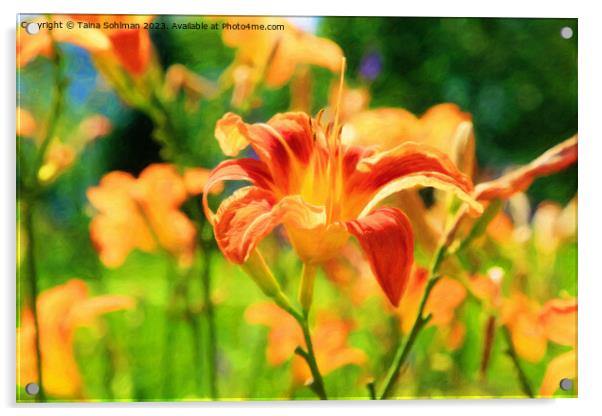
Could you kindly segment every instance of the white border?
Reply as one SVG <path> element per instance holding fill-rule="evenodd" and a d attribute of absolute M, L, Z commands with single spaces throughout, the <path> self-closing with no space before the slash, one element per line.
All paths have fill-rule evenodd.
<path fill-rule="evenodd" d="M 599 414 L 601 393 L 598 388 L 601 376 L 602 337 L 600 327 L 601 283 L 602 211 L 599 167 L 602 163 L 601 97 L 600 78 L 602 71 L 600 40 L 602 36 L 601 18 L 592 1 L 562 1 L 528 2 L 524 0 L 511 0 L 492 2 L 462 0 L 403 2 L 395 3 L 391 0 L 371 0 L 355 3 L 319 0 L 285 1 L 246 0 L 214 1 L 176 0 L 99 0 L 95 5 L 93 1 L 40 0 L 3 0 L 1 13 L 3 37 L 1 45 L 3 94 L 0 105 L 5 137 L 1 140 L 2 172 L 0 187 L 3 202 L 0 206 L 3 234 L 0 256 L 3 267 L 1 299 L 3 314 L 0 346 L 3 372 L 0 378 L 1 406 L 7 409 L 7 415 L 27 415 L 45 413 L 62 416 L 87 414 L 94 415 L 124 410 L 133 415 L 163 415 L 173 407 L 181 416 L 203 413 L 220 414 L 243 411 L 246 415 L 290 414 L 307 416 L 308 412 L 329 413 L 341 411 L 354 415 L 376 412 L 386 414 L 455 415 L 502 415 L 531 412 L 565 416 L 569 414 Z M 116 404 L 23 406 L 15 404 L 14 348 L 15 318 L 15 207 L 15 151 L 14 136 L 15 90 L 14 29 L 17 12 L 28 13 L 66 13 L 213 14 L 334 15 L 464 16 L 485 17 L 579 17 L 579 126 L 580 134 L 579 175 L 579 246 L 579 301 L 580 305 L 579 334 L 579 399 L 549 400 L 410 401 L 381 403 L 367 402 L 339 402 L 322 404 L 313 402 L 235 403 Z"/>

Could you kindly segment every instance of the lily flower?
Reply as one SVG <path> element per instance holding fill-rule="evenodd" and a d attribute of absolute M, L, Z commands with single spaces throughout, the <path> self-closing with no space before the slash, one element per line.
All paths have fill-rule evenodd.
<path fill-rule="evenodd" d="M 294 249 L 304 263 L 313 268 L 337 255 L 352 235 L 357 239 L 382 290 L 393 305 L 398 305 L 407 284 L 412 266 L 414 245 L 412 228 L 406 215 L 397 208 L 376 206 L 386 198 L 400 190 L 421 186 L 429 186 L 452 192 L 476 210 L 482 208 L 470 195 L 473 189 L 470 179 L 459 171 L 445 154 L 429 146 L 415 143 L 404 143 L 385 152 L 378 152 L 365 147 L 346 145 L 341 142 L 340 127 L 336 115 L 333 123 L 322 125 L 319 115 L 315 120 L 303 112 L 278 114 L 266 123 L 247 124 L 237 114 L 227 113 L 217 123 L 215 133 L 223 153 L 233 157 L 250 145 L 260 159 L 245 158 L 226 160 L 213 170 L 206 184 L 203 200 L 206 216 L 213 225 L 216 240 L 224 256 L 233 263 L 245 264 L 260 243 L 277 225 L 283 225 Z M 242 188 L 222 202 L 216 214 L 209 207 L 206 195 L 215 185 L 227 180 L 245 180 L 253 184 Z"/>
<path fill-rule="evenodd" d="M 292 363 L 293 380 L 297 384 L 307 384 L 311 379 L 311 373 L 304 359 L 294 354 L 295 348 L 299 346 L 305 346 L 303 335 L 296 321 L 287 313 L 271 302 L 261 302 L 250 306 L 245 313 L 245 318 L 249 323 L 263 325 L 269 328 L 266 356 L 268 363 L 273 366 L 281 365 L 290 359 L 294 355 Z M 318 312 L 314 332 L 314 348 L 318 365 L 324 375 L 344 366 L 353 364 L 358 365 L 364 364 L 366 360 L 366 354 L 361 350 L 348 345 L 348 338 L 353 326 L 351 321 L 346 321 L 324 312 Z"/>
<path fill-rule="evenodd" d="M 530 362 L 538 362 L 544 357 L 547 350 L 547 345 L 549 341 L 562 345 L 576 347 L 577 339 L 577 303 L 575 299 L 551 299 L 541 306 L 521 293 L 516 293 L 504 300 L 501 309 L 501 320 L 510 330 L 513 345 L 518 355 Z"/>
<path fill-rule="evenodd" d="M 287 19 L 274 17 L 244 17 L 238 16 L 225 18 L 225 24 L 258 25 L 284 25 L 284 30 L 248 30 L 224 29 L 222 35 L 224 44 L 237 50 L 235 60 L 223 76 L 224 81 L 234 85 L 233 105 L 238 107 L 244 104 L 253 93 L 258 85 L 262 82 L 270 88 L 278 88 L 284 86 L 293 76 L 298 66 L 305 65 L 313 65 L 329 69 L 334 72 L 338 71 L 343 54 L 341 48 L 333 41 L 304 32 Z"/>
<path fill-rule="evenodd" d="M 93 326 L 98 316 L 115 311 L 134 308 L 135 304 L 133 297 L 114 295 L 90 296 L 86 282 L 73 278 L 66 283 L 44 291 L 38 296 L 37 305 L 40 343 L 42 363 L 43 387 L 48 395 L 63 398 L 81 398 L 83 394 L 81 375 L 74 354 L 74 336 L 78 328 Z M 31 309 L 27 308 L 22 311 L 20 326 L 17 330 L 17 384 L 22 386 L 37 382 L 37 360 L 35 350 L 35 331 L 34 318 Z"/>
<path fill-rule="evenodd" d="M 121 265 L 132 250 L 137 249 L 147 252 L 155 252 L 161 247 L 176 258 L 184 265 L 190 264 L 194 252 L 196 231 L 192 222 L 179 208 L 189 196 L 196 195 L 201 191 L 208 173 L 198 169 L 188 171 L 183 178 L 171 164 L 153 164 L 143 170 L 138 179 L 126 172 L 114 171 L 104 176 L 101 180 L 99 186 L 88 189 L 87 195 L 92 205 L 98 212 L 90 224 L 91 239 L 99 252 L 101 261 L 108 267 L 117 267 Z"/>

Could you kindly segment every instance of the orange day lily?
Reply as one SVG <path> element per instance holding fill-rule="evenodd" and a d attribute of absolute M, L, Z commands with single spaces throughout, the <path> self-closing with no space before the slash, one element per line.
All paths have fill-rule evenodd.
<path fill-rule="evenodd" d="M 224 44 L 237 49 L 235 60 L 225 74 L 225 80 L 235 85 L 232 101 L 235 106 L 240 106 L 252 95 L 256 87 L 260 82 L 264 82 L 268 87 L 277 88 L 286 84 L 294 74 L 299 65 L 313 65 L 327 68 L 334 72 L 339 69 L 341 59 L 343 55 L 339 46 L 330 40 L 307 33 L 296 27 L 287 19 L 275 17 L 239 17 L 226 17 L 224 23 L 234 25 L 284 25 L 284 30 L 239 30 L 225 28 L 222 32 Z"/>
<path fill-rule="evenodd" d="M 512 341 L 518 355 L 530 362 L 538 362 L 545 356 L 548 341 L 567 346 L 576 347 L 577 339 L 577 303 L 575 299 L 551 299 L 541 306 L 521 293 L 515 293 L 509 298 L 503 300 L 501 310 L 501 320 L 510 330 Z"/>
<path fill-rule="evenodd" d="M 317 363 L 323 374 L 325 375 L 343 366 L 352 364 L 361 365 L 366 361 L 366 354 L 361 350 L 348 345 L 348 338 L 352 328 L 352 323 L 323 312 L 318 314 L 314 334 L 314 346 Z M 283 364 L 293 355 L 296 347 L 305 345 L 304 337 L 297 323 L 293 317 L 272 303 L 266 302 L 261 302 L 248 307 L 245 313 L 245 318 L 249 323 L 269 326 L 268 343 L 266 353 L 266 357 L 269 364 L 275 366 Z M 311 380 L 311 373 L 304 359 L 295 355 L 292 363 L 293 379 L 298 384 L 305 384 Z"/>
<path fill-rule="evenodd" d="M 83 393 L 81 376 L 74 355 L 73 347 L 75 331 L 79 328 L 93 325 L 96 317 L 109 312 L 133 308 L 135 303 L 131 297 L 114 295 L 107 295 L 90 297 L 86 283 L 78 279 L 73 279 L 65 283 L 42 292 L 37 299 L 37 307 L 39 319 L 41 356 L 42 360 L 43 387 L 50 396 L 65 398 L 81 398 Z M 35 334 L 34 317 L 30 308 L 22 310 L 21 324 L 17 331 L 17 384 L 23 386 L 37 381 L 37 360 L 35 350 Z"/>
<path fill-rule="evenodd" d="M 91 239 L 99 252 L 101 261 L 108 267 L 117 267 L 123 263 L 131 250 L 136 249 L 148 252 L 154 252 L 161 247 L 179 260 L 185 265 L 191 262 L 195 246 L 196 231 L 192 222 L 179 208 L 189 196 L 200 194 L 208 173 L 202 168 L 188 170 L 183 178 L 171 164 L 153 164 L 143 170 L 138 179 L 126 172 L 114 171 L 104 176 L 98 186 L 88 189 L 87 196 L 91 203 L 98 213 L 92 221 L 90 227 Z"/>
<path fill-rule="evenodd" d="M 206 184 L 203 199 L 206 216 L 213 225 L 216 241 L 227 259 L 238 264 L 245 264 L 261 240 L 278 225 L 282 224 L 294 249 L 306 265 L 316 266 L 336 256 L 351 235 L 355 236 L 367 257 L 377 281 L 391 303 L 397 306 L 407 283 L 413 263 L 414 242 L 411 225 L 405 214 L 397 208 L 375 207 L 386 197 L 401 190 L 419 186 L 429 186 L 453 192 L 477 211 L 481 206 L 469 196 L 473 189 L 470 179 L 456 168 L 446 155 L 427 145 L 406 143 L 382 153 L 360 146 L 343 145 L 337 118 L 326 126 L 304 113 L 277 114 L 266 123 L 247 124 L 237 115 L 228 113 L 217 122 L 215 133 L 223 153 L 234 157 L 249 144 L 260 158 L 243 158 L 224 161 L 213 170 Z M 253 184 L 237 191 L 223 202 L 215 214 L 209 207 L 206 195 L 216 184 L 226 180 L 246 180 Z"/>

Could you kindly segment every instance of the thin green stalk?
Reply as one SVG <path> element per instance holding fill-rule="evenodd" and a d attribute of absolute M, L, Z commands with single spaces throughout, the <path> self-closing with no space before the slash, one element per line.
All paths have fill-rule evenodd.
<path fill-rule="evenodd" d="M 379 396 L 381 400 L 389 397 L 403 367 L 419 333 L 430 320 L 431 316 L 424 317 L 423 315 L 427 299 L 436 283 L 440 277 L 430 278 L 421 301 L 417 316 L 409 336 L 405 344 L 397 350 L 395 357 L 385 379 L 384 386 Z"/>
<path fill-rule="evenodd" d="M 172 347 L 172 343 L 174 336 L 172 317 L 172 308 L 175 308 L 176 299 L 175 292 L 175 285 L 172 281 L 172 274 L 171 259 L 167 255 L 167 265 L 166 282 L 169 287 L 167 291 L 168 295 L 166 302 L 166 308 L 164 328 L 163 351 L 163 356 L 162 360 L 163 370 L 162 372 L 164 377 L 163 384 L 163 394 L 164 398 L 168 399 L 172 398 L 172 392 L 171 388 L 172 382 L 172 376 L 171 371 L 173 366 L 172 359 L 173 354 Z"/>
<path fill-rule="evenodd" d="M 37 268 L 35 258 L 35 235 L 33 225 L 33 206 L 30 204 L 24 204 L 23 213 L 24 226 L 27 237 L 29 248 L 27 255 L 29 284 L 30 288 L 30 305 L 32 310 L 35 332 L 35 340 L 36 370 L 39 389 L 36 400 L 41 401 L 45 401 L 45 394 L 43 382 L 42 359 L 41 351 L 39 319 L 37 306 L 38 288 L 38 283 Z"/>
<path fill-rule="evenodd" d="M 207 324 L 207 349 L 209 365 L 207 367 L 209 381 L 210 393 L 212 399 L 218 398 L 217 375 L 216 369 L 217 365 L 217 328 L 215 320 L 215 316 L 214 305 L 212 299 L 212 285 L 210 271 L 210 253 L 204 246 L 204 263 L 201 278 L 203 289 L 204 308 Z"/>
<path fill-rule="evenodd" d="M 45 135 L 37 152 L 34 164 L 31 171 L 31 183 L 22 182 L 30 187 L 26 191 L 23 203 L 23 222 L 28 241 L 29 249 L 27 254 L 28 276 L 30 291 L 30 301 L 34 319 L 36 366 L 39 389 L 36 399 L 43 402 L 46 398 L 43 383 L 43 368 L 41 351 L 39 318 L 37 306 L 38 288 L 38 276 L 35 258 L 35 235 L 33 221 L 33 213 L 37 198 L 42 186 L 38 179 L 38 172 L 44 161 L 46 152 L 55 134 L 64 104 L 64 94 L 67 82 L 64 76 L 62 54 L 54 43 L 55 82 L 53 100 L 51 106 Z M 18 161 L 23 162 L 24 158 L 20 156 Z"/>
<path fill-rule="evenodd" d="M 208 357 L 207 376 L 209 381 L 210 397 L 213 399 L 217 399 L 219 395 L 217 379 L 217 328 L 215 314 L 215 306 L 212 299 L 212 280 L 210 271 L 211 249 L 203 236 L 206 224 L 203 214 L 197 205 L 194 205 L 195 216 L 199 219 L 198 236 L 199 246 L 203 256 L 202 270 L 200 274 L 200 280 L 203 299 L 203 311 L 207 326 L 206 348 Z"/>
<path fill-rule="evenodd" d="M 33 176 L 32 181 L 32 186 L 36 192 L 39 185 L 38 172 L 44 161 L 47 150 L 55 135 L 56 131 L 62 112 L 64 105 L 65 92 L 68 82 L 64 75 L 64 60 L 60 51 L 55 42 L 53 42 L 55 73 L 55 89 L 45 135 L 38 150 L 32 172 Z"/>
<path fill-rule="evenodd" d="M 517 371 L 522 390 L 528 397 L 533 398 L 535 397 L 527 376 L 524 371 L 512 342 L 512 338 L 510 332 L 506 326 L 502 326 L 502 330 L 507 343 L 508 347 L 507 353 L 511 359 Z"/>
<path fill-rule="evenodd" d="M 193 354 L 195 366 L 194 372 L 195 376 L 195 383 L 197 392 L 201 393 L 202 387 L 202 375 L 199 369 L 202 365 L 203 361 L 202 356 L 202 345 L 201 341 L 202 337 L 199 327 L 200 323 L 196 311 L 186 310 L 186 320 L 189 325 L 191 330 L 191 334 L 193 338 Z"/>
<path fill-rule="evenodd" d="M 445 258 L 459 226 L 467 212 L 466 206 L 462 206 L 458 211 L 451 225 L 444 236 L 433 258 L 429 274 L 429 279 L 419 306 L 418 314 L 405 344 L 400 344 L 395 355 L 393 362 L 389 368 L 383 386 L 381 393 L 379 396 L 381 400 L 389 397 L 398 378 L 401 370 L 419 334 L 429 321 L 431 316 L 424 317 L 424 310 L 429 296 L 433 288 L 440 277 L 437 273 Z"/>
<path fill-rule="evenodd" d="M 294 353 L 296 353 L 305 359 L 310 369 L 313 379 L 310 387 L 318 396 L 322 400 L 328 400 L 327 394 L 325 390 L 323 379 L 318 367 L 312 342 L 307 318 L 304 316 L 301 317 L 295 316 L 302 330 L 307 349 L 305 350 L 298 346 Z"/>
<path fill-rule="evenodd" d="M 322 400 L 328 400 L 323 379 L 318 367 L 310 332 L 308 320 L 312 302 L 314 285 L 317 269 L 314 264 L 304 263 L 302 271 L 299 294 L 299 299 L 302 309 L 301 315 L 295 309 L 289 312 L 298 322 L 302 330 L 306 346 L 306 351 L 299 346 L 294 352 L 304 358 L 308 365 L 312 374 L 312 382 L 310 387 L 317 395 Z"/>
<path fill-rule="evenodd" d="M 377 398 L 376 393 L 376 389 L 375 384 L 373 379 L 372 381 L 368 382 L 366 387 L 367 387 L 369 394 L 370 400 L 376 400 Z"/>

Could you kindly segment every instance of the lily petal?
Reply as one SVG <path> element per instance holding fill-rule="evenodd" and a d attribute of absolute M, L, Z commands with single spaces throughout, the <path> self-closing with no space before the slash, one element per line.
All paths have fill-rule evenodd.
<path fill-rule="evenodd" d="M 306 204 L 298 195 L 286 197 L 278 201 L 272 192 L 258 187 L 250 186 L 238 190 L 231 196 L 223 201 L 214 217 L 214 230 L 217 243 L 226 258 L 235 263 L 241 264 L 245 262 L 261 240 L 269 234 L 279 223 L 284 223 L 288 226 L 298 229 L 314 229 L 323 225 L 326 218 L 322 208 Z"/>
<path fill-rule="evenodd" d="M 540 320 L 543 325 L 546 336 L 552 341 L 561 345 L 576 346 L 577 342 L 577 310 L 578 308 L 576 300 L 562 299 L 554 299 L 545 303 L 540 316 Z"/>
<path fill-rule="evenodd" d="M 293 75 L 297 65 L 306 64 L 327 68 L 333 72 L 339 70 L 343 53 L 340 47 L 335 43 L 329 39 L 317 37 L 311 34 L 303 32 L 297 29 L 293 30 L 287 27 L 287 34 L 276 44 L 274 53 L 266 75 L 266 85 L 275 88 L 283 86 Z"/>
<path fill-rule="evenodd" d="M 234 113 L 228 112 L 216 123 L 215 131 L 214 133 L 217 140 L 224 155 L 234 157 L 238 155 L 240 151 L 247 147 L 249 143 L 248 138 L 247 140 L 248 133 L 246 125 L 240 116 Z"/>
<path fill-rule="evenodd" d="M 217 123 L 215 134 L 225 155 L 235 156 L 249 144 L 269 169 L 276 184 L 283 194 L 297 193 L 303 176 L 301 171 L 308 163 L 314 147 L 314 143 L 309 116 L 301 112 L 291 112 L 276 115 L 266 123 L 246 124 L 239 116 L 229 112 Z"/>
<path fill-rule="evenodd" d="M 209 222 L 213 224 L 215 215 L 208 206 L 208 194 L 223 182 L 226 181 L 238 180 L 247 181 L 261 188 L 268 190 L 272 188 L 272 179 L 267 167 L 263 162 L 254 159 L 246 158 L 235 160 L 227 160 L 221 163 L 212 170 L 204 185 L 203 196 L 203 205 L 205 214 Z"/>
<path fill-rule="evenodd" d="M 564 378 L 574 379 L 577 375 L 577 354 L 575 350 L 573 350 L 560 355 L 551 360 L 546 370 L 540 389 L 539 394 L 542 396 L 552 396 L 559 387 L 560 380 Z"/>
<path fill-rule="evenodd" d="M 357 238 L 371 266 L 373 272 L 379 284 L 389 300 L 393 305 L 398 306 L 402 295 L 407 285 L 412 268 L 414 251 L 413 235 L 409 219 L 400 210 L 392 208 L 379 208 L 363 218 L 346 223 L 348 231 Z"/>
<path fill-rule="evenodd" d="M 537 177 L 553 174 L 566 168 L 576 162 L 578 157 L 578 144 L 577 135 L 576 135 L 553 147 L 528 164 L 501 177 L 495 180 L 480 184 L 476 187 L 475 192 L 476 198 L 480 200 L 489 200 L 498 198 L 505 199 L 518 192 L 526 190 Z"/>
<path fill-rule="evenodd" d="M 235 263 L 242 264 L 247 260 L 252 251 L 266 235 L 268 235 L 277 224 L 271 210 L 277 202 L 274 195 L 268 191 L 257 187 L 250 186 L 239 189 L 228 198 L 223 201 L 213 219 L 215 238 L 218 245 L 226 258 Z"/>
<path fill-rule="evenodd" d="M 482 207 L 470 194 L 473 189 L 472 181 L 457 169 L 448 156 L 436 149 L 422 144 L 407 142 L 385 152 L 380 152 L 359 161 L 355 171 L 348 179 L 346 185 L 350 194 L 358 194 L 366 200 L 360 217 L 366 214 L 383 199 L 402 190 L 417 186 L 428 186 L 447 191 L 453 192 L 462 200 L 468 203 L 473 210 L 480 212 Z"/>

